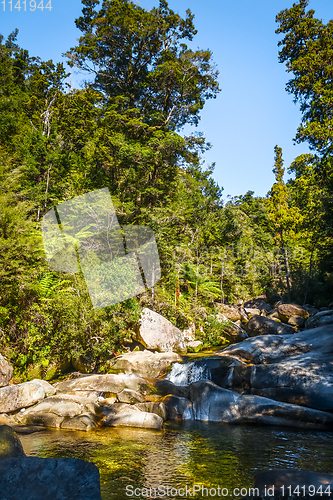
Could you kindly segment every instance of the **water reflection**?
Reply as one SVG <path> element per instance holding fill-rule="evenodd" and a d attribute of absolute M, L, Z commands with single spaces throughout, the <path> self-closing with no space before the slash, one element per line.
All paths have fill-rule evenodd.
<path fill-rule="evenodd" d="M 316 472 L 331 472 L 333 460 L 332 432 L 309 431 L 278 427 L 242 426 L 222 425 L 218 423 L 189 422 L 183 423 L 167 422 L 163 431 L 128 428 L 101 429 L 90 433 L 78 432 L 49 431 L 29 435 L 21 436 L 22 444 L 27 455 L 46 457 L 76 457 L 94 462 L 100 468 L 102 496 L 103 500 L 126 498 L 126 486 L 131 484 L 135 488 L 157 488 L 160 484 L 178 488 L 198 484 L 210 487 L 232 488 L 253 486 L 256 471 L 261 469 L 288 468 L 308 470 Z M 149 498 L 167 498 L 162 495 Z M 202 498 L 199 494 L 195 498 Z"/>

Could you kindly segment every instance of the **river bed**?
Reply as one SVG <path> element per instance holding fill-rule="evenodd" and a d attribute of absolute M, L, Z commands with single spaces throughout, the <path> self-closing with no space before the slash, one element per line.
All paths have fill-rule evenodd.
<path fill-rule="evenodd" d="M 256 472 L 262 469 L 298 469 L 329 473 L 333 473 L 333 432 L 323 432 L 271 426 L 230 425 L 217 423 L 189 422 L 166 422 L 162 431 L 131 428 L 114 428 L 100 429 L 86 433 L 82 432 L 49 430 L 20 437 L 25 453 L 30 456 L 49 457 L 73 457 L 93 462 L 100 468 L 102 500 L 121 500 L 129 498 L 144 499 L 185 498 L 177 494 L 166 496 L 161 488 L 156 495 L 147 496 L 146 492 L 131 495 L 134 489 L 166 487 L 179 489 L 186 486 L 200 485 L 209 489 L 218 487 L 228 489 L 228 497 L 236 500 L 243 497 L 232 493 L 235 488 L 248 488 L 253 486 Z M 209 498 L 205 494 L 197 493 L 194 498 Z"/>

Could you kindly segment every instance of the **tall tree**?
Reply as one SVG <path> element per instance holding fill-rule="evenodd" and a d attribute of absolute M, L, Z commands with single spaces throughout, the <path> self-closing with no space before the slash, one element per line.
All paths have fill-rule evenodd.
<path fill-rule="evenodd" d="M 295 76 L 288 82 L 286 88 L 288 92 L 294 95 L 295 102 L 299 101 L 302 114 L 302 123 L 297 131 L 296 142 L 308 141 L 311 148 L 323 155 L 333 154 L 333 48 L 332 44 L 333 32 L 333 19 L 326 24 L 320 19 L 314 18 L 314 10 L 306 10 L 310 0 L 300 0 L 293 4 L 292 8 L 283 10 L 275 17 L 279 26 L 276 32 L 285 36 L 278 44 L 281 48 L 279 55 L 279 62 L 286 63 L 287 71 Z"/>
<path fill-rule="evenodd" d="M 290 207 L 288 202 L 290 197 L 288 189 L 283 179 L 285 169 L 283 165 L 282 148 L 276 145 L 274 149 L 275 155 L 275 161 L 273 171 L 276 181 L 273 185 L 269 193 L 268 204 L 268 214 L 274 230 L 276 231 L 282 253 L 286 274 L 286 279 L 289 301 L 290 299 L 290 285 L 288 259 L 286 251 L 285 242 L 286 235 L 299 221 L 301 217 L 299 211 L 296 207 Z"/>
<path fill-rule="evenodd" d="M 192 39 L 196 32 L 193 23 L 193 15 L 188 8 L 185 20 L 169 8 L 166 0 L 159 0 L 159 7 L 148 11 L 129 0 L 81 0 L 84 6 L 81 17 L 76 20 L 76 24 L 83 34 L 79 41 L 79 45 L 69 50 L 70 65 L 79 67 L 95 76 L 93 87 L 103 92 L 107 101 L 118 95 L 122 97 L 121 105 L 126 108 L 137 108 L 144 117 L 144 121 L 156 127 L 174 130 L 188 123 L 198 124 L 199 114 L 206 99 L 216 97 L 219 88 L 217 80 L 218 73 L 211 61 L 211 52 L 207 50 L 191 51 L 183 41 Z"/>

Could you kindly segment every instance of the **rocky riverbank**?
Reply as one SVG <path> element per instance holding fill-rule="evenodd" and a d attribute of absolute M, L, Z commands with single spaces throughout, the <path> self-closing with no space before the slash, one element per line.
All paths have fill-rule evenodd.
<path fill-rule="evenodd" d="M 333 311 L 311 311 L 294 304 L 276 304 L 275 309 L 262 298 L 256 298 L 240 307 L 221 306 L 223 318 L 232 317 L 235 322 L 240 321 L 245 329 L 234 322 L 238 337 L 246 338 L 215 353 L 214 362 L 217 369 L 213 378 L 206 374 L 204 380 L 197 380 L 184 386 L 179 386 L 164 378 L 173 363 L 182 362 L 182 355 L 186 350 L 186 336 L 164 318 L 149 310 L 144 310 L 136 340 L 151 350 L 133 352 L 113 358 L 109 363 L 110 374 L 70 372 L 67 379 L 50 383 L 45 380 L 37 379 L 19 384 L 10 384 L 13 370 L 4 357 L 0 357 L 0 424 L 7 424 L 19 432 L 33 432 L 47 428 L 88 431 L 100 426 L 128 426 L 161 429 L 166 419 L 200 420 L 229 423 L 254 423 L 277 424 L 318 429 L 333 429 L 333 367 L 332 363 L 333 345 L 333 326 L 330 322 Z M 304 319 L 303 326 L 311 329 L 300 330 L 300 318 Z M 235 319 L 238 312 L 242 319 Z"/>

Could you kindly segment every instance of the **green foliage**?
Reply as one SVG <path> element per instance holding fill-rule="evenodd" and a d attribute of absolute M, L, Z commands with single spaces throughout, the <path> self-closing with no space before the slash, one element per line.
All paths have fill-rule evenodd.
<path fill-rule="evenodd" d="M 297 131 L 296 142 L 308 141 L 311 148 L 323 155 L 331 154 L 333 146 L 333 123 L 332 110 L 333 88 L 332 84 L 333 66 L 332 62 L 333 52 L 332 42 L 333 32 L 333 23 L 331 19 L 326 25 L 321 20 L 314 18 L 314 10 L 306 10 L 310 0 L 298 0 L 291 8 L 283 10 L 277 15 L 276 20 L 279 26 L 276 33 L 285 35 L 279 43 L 281 49 L 279 53 L 279 62 L 286 63 L 287 71 L 293 73 L 294 77 L 287 83 L 287 91 L 294 95 L 295 102 L 299 101 L 302 114 L 302 123 Z"/>
<path fill-rule="evenodd" d="M 224 331 L 226 327 L 230 325 L 230 321 L 223 321 L 217 320 L 216 316 L 210 315 L 205 322 L 203 326 L 203 331 L 200 335 L 200 339 L 203 343 L 203 347 L 218 346 L 225 346 L 229 344 L 229 342 L 223 336 Z"/>

